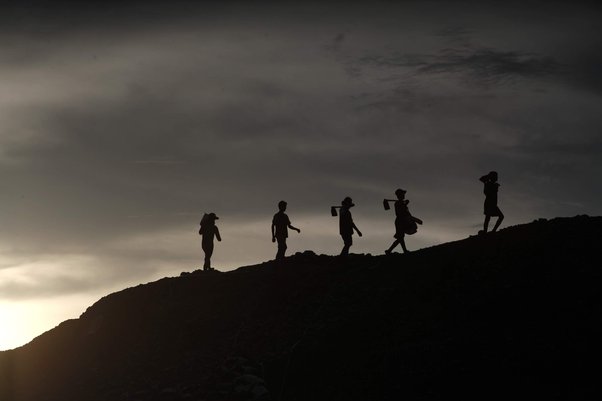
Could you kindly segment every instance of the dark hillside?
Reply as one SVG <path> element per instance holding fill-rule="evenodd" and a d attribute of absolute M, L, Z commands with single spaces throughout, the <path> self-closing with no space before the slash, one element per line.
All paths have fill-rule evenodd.
<path fill-rule="evenodd" d="M 308 252 L 289 257 L 280 265 L 270 262 L 225 273 L 191 273 L 110 294 L 89 308 L 79 319 L 67 321 L 19 349 L 0 353 L 0 401 L 233 400 L 386 400 L 511 399 L 600 400 L 600 314 L 602 278 L 600 256 L 602 218 L 582 216 L 541 221 L 402 255 L 380 256 L 353 255 L 344 260 Z"/>

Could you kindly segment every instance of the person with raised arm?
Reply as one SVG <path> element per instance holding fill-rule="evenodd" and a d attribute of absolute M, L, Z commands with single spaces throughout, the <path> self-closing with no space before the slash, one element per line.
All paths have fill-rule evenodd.
<path fill-rule="evenodd" d="M 496 171 L 492 171 L 478 179 L 484 184 L 484 189 L 483 191 L 485 195 L 484 208 L 484 212 L 485 218 L 483 228 L 484 229 L 479 231 L 479 234 L 483 234 L 487 233 L 490 220 L 491 217 L 498 217 L 492 231 L 493 232 L 497 231 L 497 230 L 504 218 L 504 216 L 497 203 L 498 201 L 498 190 L 500 185 L 498 182 L 498 174 Z"/>

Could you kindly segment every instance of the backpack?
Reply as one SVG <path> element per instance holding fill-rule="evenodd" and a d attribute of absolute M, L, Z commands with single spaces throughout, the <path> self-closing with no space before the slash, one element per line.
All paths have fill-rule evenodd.
<path fill-rule="evenodd" d="M 413 219 L 409 221 L 408 221 L 404 229 L 404 233 L 410 235 L 414 234 L 417 232 L 418 226 L 417 228 L 417 224 Z"/>
<path fill-rule="evenodd" d="M 209 215 L 206 213 L 205 212 L 200 222 L 200 224 L 199 235 L 203 235 L 207 230 L 209 223 Z"/>

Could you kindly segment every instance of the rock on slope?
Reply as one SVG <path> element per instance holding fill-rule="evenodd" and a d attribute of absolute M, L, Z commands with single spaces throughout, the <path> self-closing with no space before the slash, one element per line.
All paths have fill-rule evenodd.
<path fill-rule="evenodd" d="M 78 319 L 67 321 L 21 348 L 0 353 L 0 401 L 175 400 L 376 400 L 501 399 L 516 398 L 588 400 L 600 398 L 599 360 L 601 282 L 599 244 L 602 234 L 602 218 L 581 216 L 514 226 L 484 237 L 474 237 L 402 255 L 376 256 L 353 255 L 344 260 L 308 252 L 290 257 L 280 264 L 270 262 L 225 273 L 191 273 L 127 289 L 99 300 Z"/>

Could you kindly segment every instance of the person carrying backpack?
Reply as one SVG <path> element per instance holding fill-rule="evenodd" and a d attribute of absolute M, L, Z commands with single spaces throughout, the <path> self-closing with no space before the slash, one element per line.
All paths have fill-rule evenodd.
<path fill-rule="evenodd" d="M 385 252 L 386 255 L 390 254 L 395 247 L 400 244 L 404 253 L 410 252 L 406 247 L 404 238 L 406 234 L 410 235 L 417 232 L 417 224 L 423 224 L 423 221 L 411 215 L 408 206 L 409 200 L 405 199 L 406 190 L 398 189 L 395 192 L 397 199 L 394 204 L 396 217 L 395 222 L 395 234 L 394 236 L 395 240 L 389 248 Z M 385 199 L 384 202 L 385 210 L 389 209 L 388 201 L 389 202 L 394 200 Z"/>
<path fill-rule="evenodd" d="M 221 238 L 218 227 L 216 226 L 215 222 L 218 218 L 215 213 L 205 213 L 200 223 L 199 235 L 203 236 L 202 237 L 202 248 L 205 254 L 203 270 L 207 271 L 212 270 L 210 260 L 213 253 L 214 247 L 214 236 L 219 241 L 221 241 Z"/>

